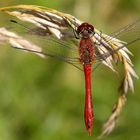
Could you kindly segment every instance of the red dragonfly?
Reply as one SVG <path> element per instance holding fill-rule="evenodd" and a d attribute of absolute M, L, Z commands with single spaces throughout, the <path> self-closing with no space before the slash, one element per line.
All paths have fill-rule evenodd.
<path fill-rule="evenodd" d="M 48 51 L 39 50 L 35 48 L 30 47 L 26 48 L 20 45 L 17 45 L 16 41 L 12 41 L 12 46 L 16 48 L 32 52 L 38 54 L 42 56 L 48 56 L 59 59 L 71 64 L 80 69 L 84 70 L 86 91 L 85 100 L 85 105 L 84 114 L 85 124 L 89 135 L 91 135 L 92 127 L 94 119 L 92 102 L 91 81 L 91 74 L 93 69 L 93 65 L 102 63 L 110 68 L 115 71 L 112 64 L 112 61 L 116 62 L 120 61 L 124 63 L 124 67 L 126 72 L 122 86 L 122 91 L 125 95 L 129 89 L 133 90 L 133 84 L 132 77 L 138 77 L 133 69 L 133 65 L 128 55 L 132 53 L 125 47 L 131 44 L 139 40 L 140 40 L 139 36 L 134 39 L 131 39 L 130 42 L 125 42 L 117 39 L 120 35 L 136 28 L 140 24 L 140 20 L 137 21 L 123 28 L 118 32 L 117 32 L 111 36 L 104 34 L 95 28 L 90 24 L 86 22 L 82 22 L 74 17 L 70 15 L 63 13 L 59 12 L 55 10 L 38 6 L 28 5 L 16 5 L 18 6 L 13 6 L 1 8 L 0 11 L 3 11 L 13 16 L 15 16 L 20 20 L 29 22 L 35 25 L 36 27 L 35 29 L 31 29 L 26 27 L 31 33 L 37 34 L 41 36 L 45 36 L 47 41 L 52 41 L 59 44 L 63 49 L 63 50 L 67 49 L 71 51 L 75 55 L 71 56 L 66 54 L 66 56 L 57 54 L 57 51 L 52 53 L 52 50 L 48 47 Z M 80 39 L 78 47 L 71 48 L 69 44 L 62 40 L 68 39 L 74 40 L 72 39 Z M 23 26 L 24 25 L 19 22 L 12 20 L 12 22 L 17 23 Z M 109 127 L 107 127 L 105 133 L 109 133 Z M 50 37 L 50 35 L 54 35 L 57 39 Z M 79 67 L 80 63 L 83 68 Z M 117 112 L 118 107 L 115 111 Z M 55 50 L 53 47 L 53 51 Z"/>

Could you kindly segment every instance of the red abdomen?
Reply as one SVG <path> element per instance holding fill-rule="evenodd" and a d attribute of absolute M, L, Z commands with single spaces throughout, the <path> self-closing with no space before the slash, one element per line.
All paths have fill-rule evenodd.
<path fill-rule="evenodd" d="M 84 68 L 85 80 L 86 93 L 85 98 L 85 104 L 84 115 L 85 123 L 87 130 L 89 134 L 90 135 L 91 135 L 92 127 L 94 119 L 93 111 L 92 100 L 91 85 L 91 73 L 92 69 L 91 68 L 91 64 L 84 64 Z"/>

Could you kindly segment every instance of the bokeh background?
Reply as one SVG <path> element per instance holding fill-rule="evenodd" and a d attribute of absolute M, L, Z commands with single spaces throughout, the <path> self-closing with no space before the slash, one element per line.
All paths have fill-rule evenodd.
<path fill-rule="evenodd" d="M 85 90 L 84 87 L 84 78 L 83 73 L 72 66 L 61 62 L 50 59 L 45 60 L 31 54 L 25 53 L 12 49 L 7 45 L 0 45 L 0 140 L 74 140 L 97 139 L 97 137 L 100 133 L 101 127 L 103 123 L 111 113 L 112 107 L 118 96 L 117 89 L 123 76 L 115 74 L 107 68 L 101 65 L 92 75 L 92 88 L 95 119 L 92 136 L 90 138 L 86 131 L 84 123 L 83 114 Z M 63 12 L 71 14 L 84 21 L 90 22 L 97 28 L 106 33 L 110 33 L 139 18 L 140 16 L 140 0 L 64 0 L 9 0 L 5 1 L 0 0 L 0 7 L 18 4 L 30 4 L 46 6 Z M 135 87 L 135 94 L 129 93 L 127 102 L 125 107 L 123 110 L 116 128 L 110 136 L 103 138 L 105 140 L 139 140 L 140 138 L 140 80 L 134 79 Z M 140 54 L 139 56 L 140 48 L 140 42 L 138 42 L 130 46 L 130 50 L 135 54 L 132 58 L 136 72 L 140 77 Z M 0 14 L 1 26 L 8 25 L 7 18 L 10 18 Z M 121 67 L 119 72 L 123 73 Z"/>

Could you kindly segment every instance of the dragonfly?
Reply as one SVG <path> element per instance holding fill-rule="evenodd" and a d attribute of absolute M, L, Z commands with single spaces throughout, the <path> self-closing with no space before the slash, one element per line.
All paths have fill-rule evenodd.
<path fill-rule="evenodd" d="M 121 91 L 122 93 L 119 98 L 115 108 L 112 114 L 106 123 L 106 127 L 104 129 L 103 134 L 111 132 L 114 126 L 114 123 L 119 115 L 121 109 L 124 103 L 125 98 L 127 93 L 129 89 L 134 90 L 132 77 L 138 77 L 133 68 L 133 65 L 129 56 L 133 54 L 128 50 L 127 46 L 135 42 L 140 40 L 140 36 L 134 38 L 127 42 L 117 39 L 123 34 L 127 34 L 131 31 L 135 31 L 140 23 L 140 19 L 124 27 L 118 31 L 111 35 L 108 35 L 103 33 L 97 29 L 92 25 L 86 22 L 81 21 L 75 17 L 71 15 L 64 13 L 60 12 L 56 10 L 40 6 L 30 5 L 15 5 L 17 6 L 1 7 L 0 11 L 6 12 L 8 14 L 16 17 L 23 22 L 28 22 L 35 26 L 35 28 L 31 29 L 19 22 L 15 20 L 10 20 L 14 23 L 16 23 L 27 29 L 32 34 L 40 36 L 49 44 L 50 41 L 54 42 L 60 45 L 62 50 L 66 49 L 72 52 L 73 56 L 69 56 L 69 54 L 61 55 L 57 53 L 55 46 L 49 47 L 45 47 L 50 49 L 44 51 L 41 49 L 37 49 L 37 47 L 32 48 L 31 45 L 27 47 L 17 44 L 15 40 L 12 42 L 12 46 L 19 49 L 34 53 L 42 57 L 50 57 L 61 60 L 70 64 L 83 71 L 85 78 L 85 102 L 84 115 L 85 125 L 89 135 L 91 135 L 94 119 L 94 112 L 92 103 L 91 78 L 91 74 L 95 68 L 95 65 L 103 64 L 111 69 L 111 70 L 116 71 L 112 63 L 116 63 L 119 61 L 124 64 L 125 74 L 121 87 Z M 67 39 L 72 41 L 69 43 L 67 43 Z M 73 42 L 73 46 L 69 45 Z"/>

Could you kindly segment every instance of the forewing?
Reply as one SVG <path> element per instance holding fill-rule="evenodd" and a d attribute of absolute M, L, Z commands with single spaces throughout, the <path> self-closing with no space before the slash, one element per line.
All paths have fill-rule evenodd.
<path fill-rule="evenodd" d="M 77 65 L 77 67 L 82 67 L 78 65 L 80 65 L 79 57 L 78 44 L 77 40 L 66 39 L 64 38 L 60 40 L 60 39 L 55 38 L 52 36 L 47 36 L 43 37 L 45 36 L 32 35 L 22 34 L 24 37 L 29 39 L 33 42 L 39 46 L 41 46 L 42 50 L 46 55 L 46 56 L 50 56 L 55 58 L 59 60 L 61 60 L 74 65 Z"/>

